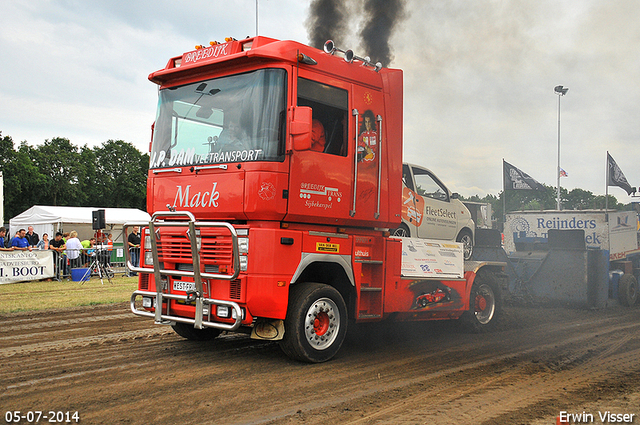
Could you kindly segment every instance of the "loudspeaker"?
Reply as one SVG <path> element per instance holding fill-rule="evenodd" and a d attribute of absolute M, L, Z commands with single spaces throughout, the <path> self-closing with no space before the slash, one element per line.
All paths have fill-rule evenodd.
<path fill-rule="evenodd" d="M 92 229 L 94 230 L 98 230 L 103 229 L 106 227 L 105 216 L 105 210 L 103 209 L 99 209 L 101 210 L 92 211 Z"/>

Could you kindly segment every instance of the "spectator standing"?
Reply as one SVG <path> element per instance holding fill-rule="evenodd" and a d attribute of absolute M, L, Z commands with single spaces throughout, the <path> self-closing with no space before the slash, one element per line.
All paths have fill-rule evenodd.
<path fill-rule="evenodd" d="M 67 258 L 65 252 L 64 252 L 66 247 L 65 242 L 62 237 L 63 236 L 61 232 L 57 232 L 55 236 L 54 240 L 50 241 L 49 245 L 49 249 L 54 250 L 54 257 L 56 265 L 56 274 L 58 281 L 60 278 L 60 271 L 62 270 L 63 275 L 69 274 L 67 272 Z"/>
<path fill-rule="evenodd" d="M 26 237 L 26 229 L 20 229 L 12 240 L 11 245 L 15 250 L 21 250 L 25 251 L 27 250 L 31 251 L 32 249 Z"/>
<path fill-rule="evenodd" d="M 81 253 L 82 261 L 83 262 L 85 267 L 87 267 L 89 263 L 90 258 L 93 253 L 95 249 L 96 242 L 96 238 L 94 237 L 88 240 L 83 240 L 81 243 L 83 249 Z"/>
<path fill-rule="evenodd" d="M 42 250 L 48 250 L 50 242 L 49 243 L 48 235 L 47 233 L 43 233 L 42 238 L 36 245 L 37 249 Z"/>
<path fill-rule="evenodd" d="M 110 232 L 102 243 L 100 253 L 100 260 L 103 265 L 111 265 L 111 258 L 113 247 L 113 242 L 112 235 Z"/>
<path fill-rule="evenodd" d="M 13 247 L 6 247 L 5 237 L 6 233 L 6 228 L 4 227 L 0 227 L 0 251 L 13 251 Z"/>
<path fill-rule="evenodd" d="M 77 233 L 75 230 L 70 232 L 69 237 L 66 241 L 66 253 L 70 263 L 71 268 L 77 267 L 81 264 L 79 258 L 83 247 L 82 246 L 81 242 L 77 237 Z"/>
<path fill-rule="evenodd" d="M 139 263 L 140 247 L 141 238 L 139 234 L 139 226 L 134 226 L 132 233 L 128 237 L 128 246 L 130 251 L 131 257 L 131 264 L 135 267 L 139 267 Z M 129 276 L 137 276 L 137 272 L 130 272 Z"/>
<path fill-rule="evenodd" d="M 34 232 L 34 230 L 33 226 L 28 226 L 28 230 L 26 236 L 30 246 L 34 247 L 38 245 L 40 239 L 38 234 Z"/>

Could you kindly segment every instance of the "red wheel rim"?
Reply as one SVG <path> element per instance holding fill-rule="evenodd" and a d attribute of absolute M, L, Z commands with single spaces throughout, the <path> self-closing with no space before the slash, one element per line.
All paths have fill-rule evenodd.
<path fill-rule="evenodd" d="M 315 317 L 313 326 L 315 334 L 319 336 L 324 335 L 328 331 L 330 323 L 330 319 L 326 312 L 320 312 Z"/>
<path fill-rule="evenodd" d="M 485 298 L 481 295 L 477 295 L 475 299 L 475 307 L 476 305 L 475 311 L 477 312 L 481 312 L 485 310 L 487 306 L 487 302 Z"/>

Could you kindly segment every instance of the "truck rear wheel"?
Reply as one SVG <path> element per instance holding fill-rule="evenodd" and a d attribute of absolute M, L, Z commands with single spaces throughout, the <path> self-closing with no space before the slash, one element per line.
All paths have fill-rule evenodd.
<path fill-rule="evenodd" d="M 620 279 L 618 285 L 618 300 L 623 306 L 631 307 L 635 305 L 637 301 L 638 293 L 638 283 L 635 277 L 631 274 L 624 273 Z"/>
<path fill-rule="evenodd" d="M 312 363 L 317 363 L 329 360 L 338 352 L 344 340 L 347 328 L 347 313 L 345 303 L 340 293 L 332 287 L 324 284 L 314 283 L 300 283 L 292 287 L 285 322 L 285 333 L 280 345 L 285 354 L 295 360 Z"/>
<path fill-rule="evenodd" d="M 194 325 L 183 323 L 178 322 L 171 326 L 175 332 L 182 337 L 190 340 L 199 341 L 204 341 L 211 340 L 215 338 L 221 334 L 221 330 L 213 328 L 209 328 L 197 329 L 192 326 Z"/>
<path fill-rule="evenodd" d="M 462 319 L 470 330 L 476 332 L 481 332 L 490 330 L 494 327 L 502 312 L 502 299 L 500 287 L 496 278 L 491 272 L 481 270 L 475 277 L 473 285 L 471 290 L 469 304 L 469 310 L 463 314 Z"/>

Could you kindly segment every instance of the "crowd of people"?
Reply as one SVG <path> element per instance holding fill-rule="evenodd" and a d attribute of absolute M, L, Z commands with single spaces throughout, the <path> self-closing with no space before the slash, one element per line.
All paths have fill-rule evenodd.
<path fill-rule="evenodd" d="M 27 230 L 22 228 L 17 231 L 12 239 L 8 237 L 6 227 L 0 227 L 0 251 L 9 251 L 20 250 L 24 251 L 43 250 L 53 250 L 56 279 L 69 276 L 71 268 L 88 267 L 94 258 L 104 265 L 110 264 L 113 247 L 113 235 L 109 233 L 98 232 L 97 236 L 81 241 L 78 237 L 78 233 L 74 230 L 70 232 L 56 232 L 54 238 L 50 239 L 48 233 L 43 233 L 42 238 L 35 232 L 33 226 L 28 226 Z M 136 226 L 128 236 L 127 243 L 131 258 L 131 263 L 138 268 L 140 258 L 140 245 L 141 241 L 140 228 Z M 136 273 L 127 269 L 129 276 L 136 276 Z"/>
<path fill-rule="evenodd" d="M 6 236 L 7 231 L 6 227 L 0 227 L 0 251 L 29 250 L 52 250 L 54 254 L 54 261 L 57 278 L 69 275 L 70 268 L 87 267 L 94 257 L 103 264 L 109 264 L 111 259 L 111 253 L 113 249 L 113 235 L 100 233 L 100 240 L 95 237 L 85 240 L 80 240 L 75 230 L 67 233 L 57 232 L 51 241 L 47 233 L 42 234 L 42 240 L 31 225 L 27 230 L 20 228 L 12 239 Z"/>

